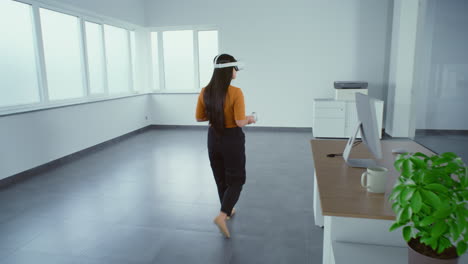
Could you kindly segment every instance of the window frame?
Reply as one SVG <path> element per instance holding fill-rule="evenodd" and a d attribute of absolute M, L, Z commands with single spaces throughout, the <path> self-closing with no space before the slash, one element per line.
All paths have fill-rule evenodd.
<path fill-rule="evenodd" d="M 201 89 L 202 88 L 197 88 L 200 84 L 199 57 L 199 48 L 198 33 L 201 31 L 217 31 L 218 37 L 218 54 L 222 49 L 220 39 L 221 39 L 219 27 L 215 25 L 203 25 L 195 26 L 182 26 L 160 27 L 149 27 L 148 30 L 150 34 L 157 33 L 158 39 L 158 54 L 160 89 L 155 89 L 153 74 L 153 61 L 152 59 L 150 65 L 151 69 L 151 93 L 156 94 L 199 94 Z M 168 31 L 181 31 L 184 30 L 192 30 L 194 34 L 193 35 L 194 68 L 194 89 L 167 90 L 165 84 L 165 73 L 163 37 L 163 32 Z M 153 51 L 151 42 L 150 51 Z M 150 57 L 153 58 L 153 53 Z"/>
<path fill-rule="evenodd" d="M 32 25 L 36 66 L 39 94 L 39 102 L 24 104 L 18 104 L 6 106 L 0 106 L 0 117 L 5 116 L 68 106 L 112 100 L 146 94 L 150 93 L 150 91 L 137 91 L 135 88 L 135 82 L 132 70 L 134 67 L 132 57 L 133 56 L 130 45 L 130 39 L 132 30 L 136 34 L 138 30 L 145 30 L 145 27 L 125 22 L 119 20 L 88 12 L 82 10 L 63 3 L 53 2 L 46 0 L 10 0 L 31 6 L 31 21 Z M 46 69 L 44 51 L 40 13 L 41 8 L 77 17 L 78 19 L 80 56 L 82 67 L 82 80 L 84 93 L 83 97 L 75 98 L 71 99 L 49 100 Z M 108 87 L 107 60 L 105 47 L 104 24 L 124 29 L 126 32 L 129 49 L 128 63 L 129 71 L 129 91 L 118 94 L 110 94 Z M 104 86 L 105 92 L 98 94 L 91 94 L 89 79 L 89 67 L 86 48 L 86 34 L 85 21 L 97 24 L 101 26 L 103 38 L 104 74 Z"/>

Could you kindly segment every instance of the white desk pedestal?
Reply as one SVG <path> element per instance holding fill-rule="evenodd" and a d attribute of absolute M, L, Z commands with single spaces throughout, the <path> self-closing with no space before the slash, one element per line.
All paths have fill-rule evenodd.
<path fill-rule="evenodd" d="M 335 257 L 333 253 L 333 244 L 337 242 L 346 242 L 397 247 L 406 247 L 406 243 L 402 237 L 401 231 L 397 230 L 392 232 L 387 231 L 394 221 L 386 220 L 360 218 L 346 217 L 324 216 L 324 233 L 323 256 L 323 264 L 335 264 Z"/>
<path fill-rule="evenodd" d="M 315 225 L 322 227 L 324 226 L 324 218 L 322 214 L 322 210 L 320 202 L 319 190 L 318 190 L 316 174 L 315 169 L 314 172 L 314 198 L 313 205 L 314 215 Z"/>

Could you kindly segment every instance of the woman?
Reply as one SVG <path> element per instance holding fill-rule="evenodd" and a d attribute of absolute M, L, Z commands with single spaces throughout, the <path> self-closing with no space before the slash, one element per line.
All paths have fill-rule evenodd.
<path fill-rule="evenodd" d="M 230 235 L 226 221 L 234 212 L 234 206 L 238 200 L 244 183 L 246 179 L 245 162 L 245 136 L 242 129 L 245 125 L 255 123 L 253 116 L 245 116 L 245 109 L 244 98 L 241 89 L 230 85 L 231 81 L 236 78 L 238 68 L 234 57 L 227 54 L 222 54 L 215 57 L 214 62 L 215 68 L 211 79 L 209 83 L 200 93 L 198 100 L 196 111 L 196 118 L 198 122 L 209 121 L 210 126 L 208 133 L 208 149 L 210 162 L 211 166 L 217 186 L 219 198 L 221 203 L 221 209 L 219 215 L 215 217 L 214 222 L 222 233 L 229 239 Z"/>

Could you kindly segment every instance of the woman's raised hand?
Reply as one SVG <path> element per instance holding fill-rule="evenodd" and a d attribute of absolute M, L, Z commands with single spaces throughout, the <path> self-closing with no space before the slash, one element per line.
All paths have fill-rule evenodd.
<path fill-rule="evenodd" d="M 249 124 L 257 123 L 256 122 L 254 116 L 247 116 L 248 125 Z"/>

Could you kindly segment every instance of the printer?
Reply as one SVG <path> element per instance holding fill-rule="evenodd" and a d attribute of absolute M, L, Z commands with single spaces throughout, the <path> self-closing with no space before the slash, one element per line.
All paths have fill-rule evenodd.
<path fill-rule="evenodd" d="M 355 101 L 355 93 L 362 93 L 367 95 L 368 93 L 368 82 L 360 81 L 336 81 L 334 82 L 335 94 L 335 100 Z"/>

